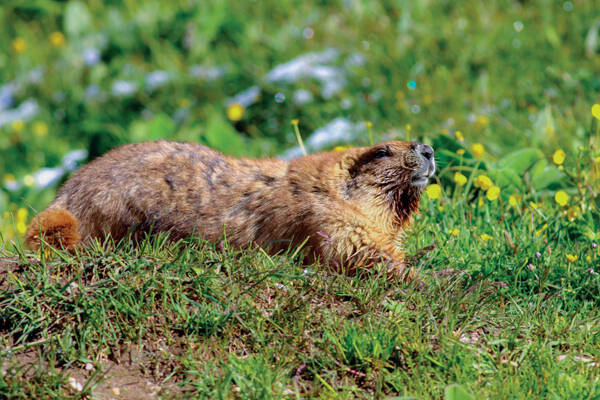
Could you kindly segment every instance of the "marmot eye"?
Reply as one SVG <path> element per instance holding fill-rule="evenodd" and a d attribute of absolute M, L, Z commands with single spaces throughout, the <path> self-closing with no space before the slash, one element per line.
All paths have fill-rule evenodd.
<path fill-rule="evenodd" d="M 377 150 L 374 156 L 376 158 L 381 158 L 388 157 L 392 155 L 389 150 L 385 149 L 380 149 L 378 150 Z"/>

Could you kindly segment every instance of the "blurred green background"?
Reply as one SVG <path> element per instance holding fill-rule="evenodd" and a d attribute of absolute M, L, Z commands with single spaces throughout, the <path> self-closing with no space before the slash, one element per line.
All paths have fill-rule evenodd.
<path fill-rule="evenodd" d="M 295 155 L 296 138 L 290 121 L 298 118 L 300 130 L 305 139 L 318 132 L 309 143 L 313 151 L 349 141 L 356 145 L 369 143 L 364 122 L 370 121 L 375 139 L 408 138 L 427 141 L 440 132 L 484 144 L 490 161 L 523 146 L 540 148 L 549 160 L 557 147 L 569 154 L 585 143 L 592 104 L 597 102 L 600 85 L 600 8 L 595 1 L 432 1 L 372 1 L 368 0 L 308 1 L 99 1 L 4 0 L 0 6 L 0 221 L 0 230 L 5 240 L 20 237 L 33 213 L 45 208 L 70 170 L 119 144 L 162 138 L 202 142 L 229 154 L 255 156 Z"/>

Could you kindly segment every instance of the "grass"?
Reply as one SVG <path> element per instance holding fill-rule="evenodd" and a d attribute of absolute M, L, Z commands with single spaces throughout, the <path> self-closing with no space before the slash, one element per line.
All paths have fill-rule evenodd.
<path fill-rule="evenodd" d="M 38 113 L 0 124 L 0 398 L 137 398 L 281 398 L 556 399 L 599 399 L 600 342 L 600 249 L 600 142 L 598 101 L 598 8 L 588 1 L 406 1 L 260 2 L 100 2 L 6 1 L 0 7 L 0 121 L 31 99 L 37 103 Z M 280 154 L 339 116 L 366 127 L 363 135 L 344 145 L 361 145 L 392 138 L 418 140 L 434 145 L 438 174 L 427 190 L 404 246 L 421 282 L 405 283 L 392 280 L 378 269 L 353 277 L 335 274 L 318 265 L 302 265 L 300 252 L 269 257 L 261 251 L 221 249 L 193 238 L 176 244 L 154 236 L 135 248 L 128 243 L 101 243 L 73 254 L 48 249 L 38 254 L 23 248 L 22 235 L 33 214 L 50 203 L 61 180 L 43 189 L 36 181 L 38 169 L 66 167 L 62 157 L 72 150 L 87 149 L 89 160 L 119 144 L 161 138 L 196 141 L 233 155 L 263 156 Z M 338 55 L 323 65 L 344 80 L 338 91 L 326 96 L 324 82 L 310 77 L 287 82 L 266 79 L 273 68 L 304 54 L 334 48 Z M 231 106 L 228 99 L 255 85 L 262 92 L 253 104 Z M 293 100 L 300 89 L 312 99 L 304 104 Z"/>
<path fill-rule="evenodd" d="M 339 276 L 319 266 L 303 266 L 298 254 L 270 257 L 257 250 L 236 251 L 218 248 L 194 238 L 177 244 L 165 244 L 164 237 L 150 238 L 140 246 L 100 244 L 72 255 L 65 253 L 39 259 L 27 254 L 2 267 L 0 301 L 4 367 L 0 388 L 7 397 L 21 398 L 99 395 L 116 386 L 125 393 L 128 387 L 111 374 L 111 365 L 122 363 L 162 388 L 164 397 L 214 398 L 341 398 L 403 396 L 422 399 L 443 398 L 445 389 L 454 383 L 478 398 L 598 398 L 600 347 L 597 274 L 590 275 L 584 262 L 567 263 L 560 251 L 584 255 L 590 251 L 580 242 L 564 238 L 551 256 L 545 254 L 533 270 L 521 267 L 544 242 L 530 229 L 528 212 L 509 214 L 488 209 L 490 216 L 453 236 L 442 227 L 457 225 L 457 219 L 473 211 L 469 205 L 454 204 L 451 212 L 441 211 L 434 201 L 424 199 L 424 206 L 407 243 L 409 254 L 423 253 L 413 264 L 422 281 L 405 284 L 388 279 L 381 270 L 366 271 L 358 277 Z M 72 391 L 66 379 L 74 374 L 86 387 L 83 392 Z M 515 252 L 506 240 L 504 230 L 521 243 Z M 484 231 L 494 238 L 484 244 L 476 237 Z M 552 265 L 551 271 L 544 272 L 544 265 Z M 502 215 L 508 222 L 496 223 Z M 91 362 L 93 370 L 84 369 Z"/>

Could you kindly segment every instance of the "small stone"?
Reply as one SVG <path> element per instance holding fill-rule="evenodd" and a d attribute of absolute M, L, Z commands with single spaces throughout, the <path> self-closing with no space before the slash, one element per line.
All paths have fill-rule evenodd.
<path fill-rule="evenodd" d="M 68 385 L 74 390 L 78 392 L 81 392 L 83 389 L 83 385 L 79 382 L 73 377 L 69 377 L 68 380 Z"/>

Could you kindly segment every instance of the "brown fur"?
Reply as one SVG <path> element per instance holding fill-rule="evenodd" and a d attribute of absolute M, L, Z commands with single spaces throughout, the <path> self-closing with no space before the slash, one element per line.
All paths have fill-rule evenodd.
<path fill-rule="evenodd" d="M 68 211 L 62 208 L 50 208 L 45 211 L 37 215 L 31 222 L 25 237 L 26 243 L 33 249 L 37 250 L 40 246 L 40 235 L 42 235 L 46 243 L 54 247 L 63 248 L 70 250 L 81 240 L 78 230 L 78 223 L 76 218 Z"/>
<path fill-rule="evenodd" d="M 234 159 L 199 144 L 161 141 L 122 146 L 93 161 L 74 174 L 63 186 L 50 206 L 33 219 L 26 235 L 26 243 L 35 250 L 40 247 L 40 234 L 51 245 L 71 249 L 79 244 L 110 235 L 117 240 L 132 232 L 134 236 L 148 232 L 168 231 L 174 240 L 197 234 L 209 241 L 219 242 L 225 235 L 229 244 L 237 248 L 244 248 L 253 243 L 275 252 L 299 245 L 307 239 L 308 261 L 320 260 L 350 271 L 360 266 L 369 267 L 382 259 L 403 270 L 404 256 L 400 244 L 411 215 L 417 209 L 423 186 L 435 169 L 431 148 L 417 143 L 392 141 L 368 147 L 309 155 L 288 162 L 274 159 Z M 431 153 L 424 157 L 424 147 Z"/>

